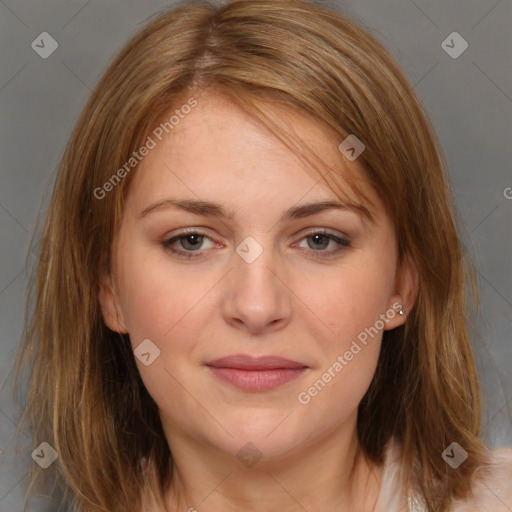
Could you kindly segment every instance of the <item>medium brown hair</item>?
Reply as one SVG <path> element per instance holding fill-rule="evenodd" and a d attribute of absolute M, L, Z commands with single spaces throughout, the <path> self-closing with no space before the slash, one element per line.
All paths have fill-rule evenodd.
<path fill-rule="evenodd" d="M 290 146 L 294 140 L 263 108 L 275 102 L 300 110 L 325 125 L 341 141 L 353 133 L 366 145 L 358 161 L 365 167 L 365 179 L 376 190 L 394 224 L 399 252 L 399 263 L 410 257 L 418 270 L 420 292 L 405 325 L 385 333 L 375 376 L 359 407 L 357 429 L 362 450 L 371 461 L 381 464 L 387 442 L 393 437 L 401 443 L 406 485 L 415 485 L 432 511 L 446 511 L 452 497 L 467 495 L 474 470 L 484 464 L 484 447 L 478 438 L 480 419 L 480 391 L 468 334 L 468 297 L 476 296 L 474 273 L 460 240 L 446 162 L 428 118 L 409 81 L 392 56 L 365 28 L 335 10 L 300 0 L 239 0 L 217 6 L 204 2 L 185 3 L 157 15 L 126 44 L 96 86 L 75 127 L 61 162 L 45 222 L 36 279 L 31 293 L 33 309 L 28 315 L 17 367 L 30 369 L 30 382 L 24 417 L 34 431 L 34 446 L 47 440 L 59 454 L 58 461 L 46 472 L 79 511 L 139 512 L 147 475 L 141 469 L 141 459 L 149 460 L 156 494 L 165 492 L 173 463 L 156 406 L 141 381 L 127 337 L 110 331 L 103 321 L 98 298 L 102 273 L 112 271 L 112 248 L 123 212 L 123 201 L 136 169 L 130 172 L 100 200 L 94 195 L 145 141 L 164 114 L 210 87 L 223 92 L 252 114 Z M 454 440 L 467 450 L 469 457 L 456 471 L 447 466 L 440 454 Z M 333 168 L 322 177 L 334 190 L 340 187 L 341 173 Z"/>

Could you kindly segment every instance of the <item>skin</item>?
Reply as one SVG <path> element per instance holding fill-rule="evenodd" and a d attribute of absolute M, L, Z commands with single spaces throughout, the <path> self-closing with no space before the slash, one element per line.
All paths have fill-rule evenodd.
<path fill-rule="evenodd" d="M 381 472 L 361 457 L 355 465 L 358 446 L 356 431 L 357 408 L 372 379 L 379 355 L 382 329 L 308 404 L 301 404 L 296 398 L 326 372 L 360 334 L 398 301 L 408 313 L 413 305 L 417 287 L 417 270 L 408 262 L 398 269 L 395 230 L 375 192 L 367 188 L 376 224 L 350 209 L 328 209 L 306 218 L 277 222 L 284 211 L 297 204 L 338 199 L 293 153 L 233 103 L 210 90 L 196 96 L 199 104 L 142 160 L 131 184 L 115 249 L 115 274 L 106 276 L 99 296 L 106 324 L 114 331 L 129 334 L 134 349 L 147 338 L 160 349 L 160 355 L 149 367 L 136 360 L 143 380 L 158 407 L 175 464 L 172 485 L 166 498 L 169 510 L 250 511 L 348 510 L 372 511 L 379 492 Z M 237 353 L 278 356 L 298 361 L 309 367 L 304 375 L 269 392 L 243 391 L 216 378 L 204 362 Z M 344 159 L 337 147 L 340 142 L 322 125 L 300 113 L 275 105 L 272 109 L 343 176 L 349 170 L 362 174 L 359 164 Z M 215 202 L 234 212 L 233 220 L 202 216 L 170 207 L 157 208 L 141 218 L 140 213 L 155 202 L 172 197 Z M 179 258 L 162 244 L 186 228 L 196 228 L 210 238 L 181 238 L 171 247 L 188 253 L 198 249 L 203 253 L 194 259 Z M 250 235 L 264 250 L 256 260 L 249 264 L 235 252 L 238 245 Z M 263 454 L 256 465 L 246 468 L 236 454 L 249 441 Z M 349 239 L 351 245 L 330 256 L 321 256 L 339 246 L 331 239 L 317 239 L 311 234 L 324 228 L 337 237 Z M 391 330 L 406 321 L 397 313 L 383 327 Z"/>

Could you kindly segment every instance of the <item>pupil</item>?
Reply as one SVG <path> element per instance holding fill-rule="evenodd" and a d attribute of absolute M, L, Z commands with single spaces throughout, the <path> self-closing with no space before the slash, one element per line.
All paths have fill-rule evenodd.
<path fill-rule="evenodd" d="M 321 243 L 323 238 L 325 238 L 325 236 L 320 234 L 316 234 L 318 235 L 313 235 L 314 244 L 317 248 L 320 246 L 326 245 L 324 240 L 324 244 Z M 317 242 L 320 242 L 320 244 L 315 243 Z"/>
<path fill-rule="evenodd" d="M 199 241 L 198 239 L 202 238 L 202 235 L 192 234 L 191 235 L 187 235 L 185 239 L 187 243 L 193 247 L 200 245 Z M 193 240 L 190 242 L 191 238 Z"/>

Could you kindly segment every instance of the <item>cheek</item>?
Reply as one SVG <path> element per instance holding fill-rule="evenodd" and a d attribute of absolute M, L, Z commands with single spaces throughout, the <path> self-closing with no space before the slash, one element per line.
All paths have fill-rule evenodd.
<path fill-rule="evenodd" d="M 319 430 L 315 435 L 325 434 L 342 422 L 357 409 L 373 378 L 379 357 L 382 337 L 383 321 L 379 319 L 386 310 L 390 287 L 389 278 L 375 266 L 367 265 L 365 269 L 345 268 L 322 286 L 321 293 L 317 291 L 311 296 L 308 304 L 317 316 L 308 316 L 311 320 L 308 326 L 312 339 L 317 340 L 318 365 L 294 397 L 300 410 L 310 418 L 315 418 L 315 428 Z M 318 337 L 318 329 L 328 334 Z"/>
<path fill-rule="evenodd" d="M 122 301 L 121 305 L 128 330 L 134 344 L 138 343 L 140 339 L 151 338 L 163 341 L 167 335 L 171 336 L 176 326 L 187 323 L 187 316 L 198 304 L 210 287 L 207 280 L 198 278 L 190 273 L 186 276 L 177 265 L 171 266 L 165 257 L 165 253 L 160 254 L 155 253 L 148 257 L 147 253 L 141 255 L 134 251 L 130 256 L 120 260 L 119 265 L 119 285 Z"/>
<path fill-rule="evenodd" d="M 382 316 L 388 311 L 389 299 L 393 289 L 394 277 L 393 262 L 383 262 L 375 251 L 362 258 L 338 268 L 329 274 L 329 279 L 315 280 L 316 286 L 312 282 L 304 281 L 303 293 L 308 294 L 305 303 L 316 314 L 304 316 L 310 319 L 307 327 L 312 338 L 318 341 L 318 366 L 296 398 L 299 403 L 324 421 L 326 426 L 331 424 L 327 415 L 332 414 L 332 418 L 343 418 L 356 409 L 372 380 L 379 357 L 384 323 Z M 396 313 L 391 310 L 389 318 Z M 327 333 L 320 337 L 319 332 Z"/>
<path fill-rule="evenodd" d="M 340 348 L 353 339 L 366 328 L 372 327 L 388 307 L 393 285 L 393 269 L 385 268 L 370 255 L 356 264 L 343 266 L 332 270 L 322 278 L 308 279 L 303 280 L 301 284 L 300 293 L 304 303 L 315 315 L 307 315 L 321 330 L 327 334 L 326 339 L 328 343 L 334 342 Z M 381 331 L 381 321 L 378 326 Z"/>
<path fill-rule="evenodd" d="M 310 379 L 299 391 L 295 398 L 300 417 L 309 417 L 314 437 L 322 437 L 337 428 L 349 418 L 354 415 L 372 380 L 374 375 L 380 348 L 380 339 L 376 339 L 366 347 L 361 346 L 360 352 L 354 355 L 351 361 L 340 362 L 335 359 L 327 366 Z M 339 355 L 344 359 L 343 353 Z"/>
<path fill-rule="evenodd" d="M 185 273 L 176 266 L 172 267 L 164 257 L 157 256 L 150 258 L 145 254 L 138 254 L 135 250 L 130 256 L 119 259 L 119 289 L 122 300 L 121 306 L 132 345 L 135 350 L 145 340 L 149 339 L 156 347 L 158 356 L 147 365 L 143 364 L 142 360 L 136 359 L 139 372 L 148 391 L 160 408 L 169 411 L 177 410 L 183 407 L 183 399 L 188 397 L 180 383 L 187 383 L 187 390 L 198 396 L 200 391 L 188 382 L 184 360 L 191 364 L 196 360 L 192 352 L 202 332 L 204 338 L 203 310 L 208 301 L 208 293 L 213 284 L 207 276 L 199 278 L 191 272 Z M 198 406 L 197 415 L 203 414 Z M 192 408 L 196 405 L 194 401 L 190 406 Z"/>

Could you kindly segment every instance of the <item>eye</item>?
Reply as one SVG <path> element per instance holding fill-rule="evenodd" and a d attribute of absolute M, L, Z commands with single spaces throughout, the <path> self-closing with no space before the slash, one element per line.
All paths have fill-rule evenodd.
<path fill-rule="evenodd" d="M 318 230 L 313 232 L 308 233 L 302 240 L 306 241 L 308 248 L 317 253 L 315 256 L 330 256 L 338 253 L 346 248 L 351 246 L 349 239 L 339 237 L 330 233 L 325 230 Z M 331 244 L 335 246 L 329 250 L 323 250 Z"/>
<path fill-rule="evenodd" d="M 202 246 L 205 240 L 209 240 L 213 245 L 218 247 L 219 245 L 203 232 L 191 229 L 162 242 L 164 248 L 179 257 L 189 259 L 202 256 L 206 249 Z M 318 230 L 307 234 L 301 241 L 305 240 L 311 252 L 316 253 L 314 257 L 327 257 L 338 253 L 351 245 L 349 240 L 329 233 L 325 230 Z M 334 245 L 334 247 L 328 250 L 323 250 L 330 245 Z M 182 246 L 177 248 L 176 245 Z"/>
<path fill-rule="evenodd" d="M 195 230 L 191 230 L 188 232 L 184 232 L 161 243 L 166 249 L 180 257 L 187 258 L 193 258 L 201 255 L 202 253 L 201 247 L 205 239 L 212 241 L 210 237 L 203 233 Z M 182 249 L 178 249 L 172 246 L 178 242 Z"/>

